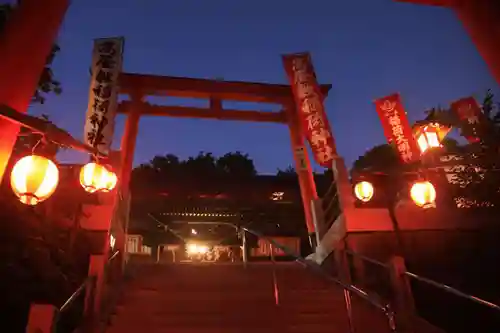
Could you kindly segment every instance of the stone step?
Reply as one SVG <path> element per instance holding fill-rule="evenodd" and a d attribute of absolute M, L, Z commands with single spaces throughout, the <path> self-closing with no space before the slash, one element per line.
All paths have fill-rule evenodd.
<path fill-rule="evenodd" d="M 295 333 L 349 333 L 343 289 L 312 274 L 296 264 L 286 264 L 273 266 L 266 264 L 249 265 L 247 269 L 237 265 L 149 265 L 143 269 L 138 267 L 134 274 L 135 279 L 129 283 L 111 321 L 111 325 L 105 333 Z M 363 300 L 353 297 L 352 302 L 356 333 L 389 333 L 387 321 L 383 314 Z M 278 281 L 280 305 L 276 306 L 274 296 L 273 269 Z"/>

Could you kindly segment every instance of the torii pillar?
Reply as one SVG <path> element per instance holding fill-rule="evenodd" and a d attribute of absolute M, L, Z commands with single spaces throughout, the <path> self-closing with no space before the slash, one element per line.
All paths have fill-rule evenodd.
<path fill-rule="evenodd" d="M 462 22 L 483 58 L 489 67 L 494 77 L 500 86 L 500 0 L 395 0 L 399 2 L 406 2 L 425 5 L 430 5 L 447 7 L 453 9 L 461 22 Z"/>
<path fill-rule="evenodd" d="M 0 35 L 0 105 L 6 105 L 20 112 L 26 113 L 36 88 L 47 59 L 69 4 L 69 0 L 22 0 L 12 13 Z M 20 126 L 0 117 L 0 182 L 3 176 L 19 131 Z"/>

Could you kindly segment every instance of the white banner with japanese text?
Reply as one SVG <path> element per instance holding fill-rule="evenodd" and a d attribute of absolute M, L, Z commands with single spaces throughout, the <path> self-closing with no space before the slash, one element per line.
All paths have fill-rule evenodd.
<path fill-rule="evenodd" d="M 121 36 L 117 38 L 106 38 L 94 40 L 94 46 L 92 55 L 91 78 L 89 97 L 84 129 L 84 142 L 89 145 L 96 148 L 101 152 L 108 153 L 112 143 L 114 132 L 115 121 L 118 99 L 118 81 L 119 75 L 122 69 L 124 40 Z"/>

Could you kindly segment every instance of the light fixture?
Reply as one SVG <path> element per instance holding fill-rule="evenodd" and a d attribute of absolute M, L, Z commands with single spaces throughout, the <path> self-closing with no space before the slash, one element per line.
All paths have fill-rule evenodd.
<path fill-rule="evenodd" d="M 283 200 L 284 192 L 273 192 L 271 196 L 271 200 L 275 201 L 279 201 Z"/>
<path fill-rule="evenodd" d="M 35 205 L 49 198 L 54 192 L 58 184 L 59 178 L 59 171 L 56 165 L 49 159 L 45 157 L 36 155 L 30 155 L 22 158 L 14 165 L 11 174 L 11 186 L 14 193 L 22 203 L 29 205 Z"/>
<path fill-rule="evenodd" d="M 424 208 L 435 207 L 436 191 L 432 183 L 428 181 L 420 181 L 413 184 L 410 191 L 410 195 L 414 203 L 418 206 Z"/>
<path fill-rule="evenodd" d="M 117 177 L 115 173 L 111 171 L 106 167 L 100 164 L 94 162 L 90 162 L 83 166 L 80 172 L 80 183 L 87 192 L 92 193 L 99 191 L 108 192 L 112 190 L 116 186 L 117 182 Z"/>
<path fill-rule="evenodd" d="M 414 136 L 417 143 L 422 154 L 431 148 L 437 148 L 441 147 L 441 143 L 451 129 L 451 127 L 442 125 L 438 123 L 426 123 L 428 124 L 418 125 L 414 126 Z"/>
<path fill-rule="evenodd" d="M 373 197 L 374 193 L 374 189 L 373 185 L 369 182 L 365 181 L 359 181 L 354 187 L 354 192 L 357 199 L 363 202 L 369 202 Z"/>

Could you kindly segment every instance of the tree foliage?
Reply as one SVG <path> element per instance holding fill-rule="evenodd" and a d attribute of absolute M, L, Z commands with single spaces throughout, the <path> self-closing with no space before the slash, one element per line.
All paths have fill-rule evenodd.
<path fill-rule="evenodd" d="M 172 154 L 160 155 L 156 156 L 147 163 L 142 164 L 133 170 L 132 177 L 132 187 L 136 188 L 144 184 L 163 184 L 173 180 L 195 181 L 198 183 L 208 180 L 219 179 L 224 179 L 229 182 L 232 179 L 250 179 L 257 174 L 253 161 L 248 155 L 240 152 L 230 152 L 218 158 L 211 153 L 201 152 L 198 155 L 189 157 L 183 160 Z"/>
<path fill-rule="evenodd" d="M 294 167 L 290 165 L 286 168 L 282 170 L 283 169 L 278 169 L 277 174 L 278 177 L 297 177 L 297 173 Z"/>

